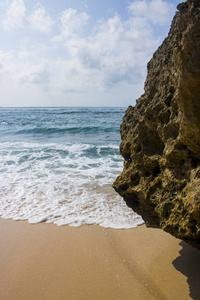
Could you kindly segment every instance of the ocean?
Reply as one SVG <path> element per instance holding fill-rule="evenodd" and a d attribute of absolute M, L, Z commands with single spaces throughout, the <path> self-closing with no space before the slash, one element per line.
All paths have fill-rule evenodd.
<path fill-rule="evenodd" d="M 11 218 L 15 220 L 27 220 L 31 223 L 45 222 L 60 225 L 68 225 L 76 227 L 87 224 L 92 224 L 119 229 L 132 228 L 143 223 L 142 218 L 128 208 L 123 200 L 112 188 L 112 183 L 121 172 L 123 168 L 123 160 L 119 153 L 120 135 L 120 125 L 126 108 L 100 108 L 63 107 L 59 108 L 0 108 L 0 217 L 7 219 Z"/>

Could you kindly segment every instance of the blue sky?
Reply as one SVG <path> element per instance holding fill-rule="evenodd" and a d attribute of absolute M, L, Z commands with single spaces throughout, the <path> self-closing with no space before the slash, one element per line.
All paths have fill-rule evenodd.
<path fill-rule="evenodd" d="M 0 88 L 1 92 L 0 101 L 0 106 L 123 106 L 134 105 L 136 100 L 143 92 L 144 81 L 146 76 L 146 66 L 153 53 L 161 43 L 168 33 L 172 19 L 176 11 L 176 6 L 180 1 L 173 0 L 169 1 L 161 0 L 100 0 L 41 0 L 37 1 L 31 0 L 0 0 Z"/>

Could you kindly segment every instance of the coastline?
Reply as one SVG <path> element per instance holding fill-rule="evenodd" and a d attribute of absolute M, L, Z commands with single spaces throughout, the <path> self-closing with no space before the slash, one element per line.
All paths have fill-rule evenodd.
<path fill-rule="evenodd" d="M 200 292 L 199 280 L 200 276 L 200 252 L 180 240 L 175 238 L 159 229 L 146 228 L 144 224 L 134 229 L 118 230 L 89 225 L 76 228 L 43 223 L 33 225 L 25 221 L 4 220 L 0 218 L 0 236 L 1 246 L 0 263 L 1 267 L 0 276 L 0 298 L 5 300 L 42 299 L 114 299 L 131 299 L 197 299 Z"/>

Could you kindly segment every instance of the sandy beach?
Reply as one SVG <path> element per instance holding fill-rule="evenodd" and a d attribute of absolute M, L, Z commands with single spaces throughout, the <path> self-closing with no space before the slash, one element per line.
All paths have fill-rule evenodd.
<path fill-rule="evenodd" d="M 168 299 L 172 300 L 199 299 L 200 291 L 200 252 L 185 243 L 158 229 L 147 229 L 144 224 L 135 229 L 123 230 L 106 229 L 98 226 L 84 226 L 77 228 L 66 226 L 60 227 L 56 225 L 43 223 L 32 225 L 25 221 L 17 221 L 0 219 L 0 300 L 59 299 L 111 299 L 115 300 L 144 299 Z"/>

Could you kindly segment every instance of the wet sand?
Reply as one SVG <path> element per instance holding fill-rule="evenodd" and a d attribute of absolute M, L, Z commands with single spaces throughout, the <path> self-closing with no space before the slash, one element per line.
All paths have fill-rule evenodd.
<path fill-rule="evenodd" d="M 197 300 L 200 296 L 200 252 L 159 229 L 147 229 L 144 224 L 135 229 L 123 230 L 106 229 L 98 226 L 84 226 L 77 228 L 66 226 L 60 227 L 56 225 L 43 223 L 32 225 L 25 221 L 17 221 L 0 219 L 0 300 L 7 300 L 50 300 L 64 299 L 71 300 L 90 300 L 125 300 L 168 299 L 173 300 L 193 299 Z"/>

